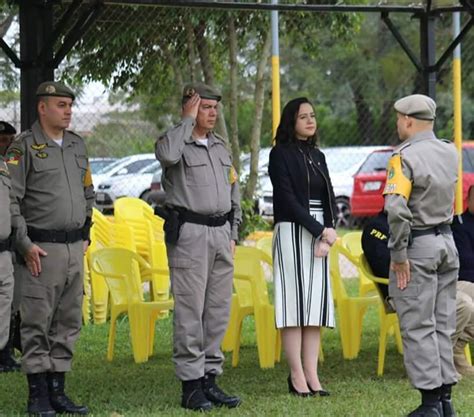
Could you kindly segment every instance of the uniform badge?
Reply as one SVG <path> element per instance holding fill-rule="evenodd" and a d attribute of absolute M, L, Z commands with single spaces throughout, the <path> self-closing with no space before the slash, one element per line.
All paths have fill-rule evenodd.
<path fill-rule="evenodd" d="M 52 85 L 47 85 L 45 88 L 46 93 L 51 94 L 55 93 L 56 91 L 55 87 Z"/>
<path fill-rule="evenodd" d="M 47 147 L 47 144 L 32 144 L 31 147 L 31 149 L 38 151 L 40 151 Z"/>
<path fill-rule="evenodd" d="M 196 92 L 194 88 L 188 88 L 186 91 L 186 96 L 188 97 L 192 97 Z"/>
<path fill-rule="evenodd" d="M 19 162 L 23 154 L 23 153 L 20 149 L 16 148 L 10 148 L 8 152 L 5 157 L 5 161 L 7 164 L 14 165 L 18 165 Z"/>
<path fill-rule="evenodd" d="M 232 186 L 237 180 L 238 178 L 238 176 L 237 172 L 233 166 L 231 166 L 229 174 L 229 181 Z"/>
<path fill-rule="evenodd" d="M 45 152 L 37 152 L 35 156 L 41 159 L 46 159 L 48 156 L 49 155 Z"/>

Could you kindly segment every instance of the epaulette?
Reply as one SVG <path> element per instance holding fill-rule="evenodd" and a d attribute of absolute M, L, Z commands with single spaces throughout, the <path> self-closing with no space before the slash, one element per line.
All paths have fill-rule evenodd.
<path fill-rule="evenodd" d="M 82 137 L 77 133 L 71 130 L 66 130 L 67 132 L 77 137 L 82 140 Z"/>
<path fill-rule="evenodd" d="M 411 143 L 403 143 L 396 148 L 395 148 L 392 154 L 392 156 L 394 155 L 401 154 L 402 150 L 403 150 L 411 146 Z"/>
<path fill-rule="evenodd" d="M 32 130 L 30 129 L 29 129 L 22 132 L 15 137 L 12 143 L 12 144 L 16 142 L 18 143 L 21 142 L 27 137 L 33 134 Z"/>
<path fill-rule="evenodd" d="M 451 144 L 453 143 L 452 141 L 447 139 L 441 138 L 438 139 L 441 140 L 443 142 Z"/>

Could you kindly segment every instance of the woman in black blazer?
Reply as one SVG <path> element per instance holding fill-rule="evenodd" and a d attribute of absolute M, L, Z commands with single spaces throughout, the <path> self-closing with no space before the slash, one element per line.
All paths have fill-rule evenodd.
<path fill-rule="evenodd" d="M 283 345 L 290 368 L 288 383 L 290 393 L 302 396 L 320 395 L 326 397 L 330 393 L 323 389 L 319 380 L 317 368 L 320 340 L 320 327 L 334 327 L 334 308 L 331 289 L 327 256 L 331 245 L 336 241 L 337 237 L 334 227 L 336 218 L 336 203 L 324 155 L 317 147 L 316 140 L 317 125 L 312 104 L 305 98 L 298 98 L 288 102 L 283 111 L 281 121 L 276 134 L 276 144 L 270 153 L 269 172 L 273 187 L 273 199 L 275 227 L 273 242 L 273 270 L 275 290 L 275 314 L 277 327 L 281 329 Z"/>

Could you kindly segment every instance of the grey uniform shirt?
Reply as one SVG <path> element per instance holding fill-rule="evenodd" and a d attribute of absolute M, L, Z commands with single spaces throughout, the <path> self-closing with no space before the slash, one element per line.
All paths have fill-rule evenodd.
<path fill-rule="evenodd" d="M 9 237 L 11 233 L 10 196 L 11 182 L 8 169 L 6 163 L 0 159 L 0 239 L 1 241 L 5 240 Z"/>
<path fill-rule="evenodd" d="M 388 221 L 390 228 L 390 237 L 388 245 L 391 252 L 391 261 L 399 263 L 407 261 L 407 250 L 411 229 L 427 229 L 442 224 L 448 224 L 452 222 L 454 206 L 455 186 L 457 179 L 458 156 L 454 144 L 437 139 L 432 131 L 425 131 L 417 134 L 405 141 L 393 151 L 401 156 L 403 175 L 411 181 L 412 189 L 408 200 L 400 194 L 385 194 L 385 210 L 388 216 Z"/>
<path fill-rule="evenodd" d="M 211 131 L 208 135 L 208 144 L 199 143 L 193 139 L 192 132 L 196 121 L 191 117 L 185 117 L 182 121 L 159 137 L 156 143 L 156 156 L 163 168 L 162 184 L 166 192 L 166 206 L 180 207 L 204 215 L 223 215 L 234 209 L 234 217 L 231 236 L 233 240 L 238 240 L 238 226 L 241 220 L 240 195 L 238 181 L 231 181 L 233 169 L 232 164 L 232 158 L 223 139 Z"/>
<path fill-rule="evenodd" d="M 7 161 L 10 171 L 12 182 L 11 198 L 12 202 L 12 226 L 17 228 L 16 237 L 16 247 L 24 255 L 32 244 L 27 235 L 27 226 L 45 230 L 69 231 L 79 229 L 83 227 L 87 217 L 91 217 L 94 194 L 86 148 L 83 139 L 71 131 L 64 131 L 62 147 L 58 145 L 43 132 L 39 122 L 35 122 L 31 129 L 21 134 L 13 143 L 7 152 Z"/>

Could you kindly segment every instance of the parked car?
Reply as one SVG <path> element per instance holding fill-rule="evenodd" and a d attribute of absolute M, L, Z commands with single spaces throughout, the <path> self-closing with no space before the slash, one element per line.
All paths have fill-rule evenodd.
<path fill-rule="evenodd" d="M 117 160 L 117 158 L 105 157 L 91 157 L 93 158 L 89 158 L 89 162 L 92 174 L 97 174 L 101 171 L 106 167 Z"/>
<path fill-rule="evenodd" d="M 351 227 L 353 222 L 351 217 L 350 200 L 353 188 L 353 176 L 366 159 L 374 150 L 392 148 L 385 146 L 343 146 L 341 147 L 330 147 L 322 149 L 325 155 L 329 171 L 335 194 L 338 211 L 337 216 L 337 227 Z M 266 216 L 273 216 L 273 205 L 272 194 L 273 194 L 271 182 L 267 174 L 263 174 L 259 176 L 259 184 L 257 187 L 257 206 L 259 214 Z"/>
<path fill-rule="evenodd" d="M 112 211 L 114 203 L 118 198 L 125 197 L 135 197 L 140 198 L 148 202 L 151 189 L 150 186 L 154 173 L 161 175 L 161 167 L 156 158 L 153 163 L 149 164 L 136 173 L 130 174 L 125 174 L 111 177 L 99 184 L 96 191 L 95 204 L 100 211 L 107 212 Z"/>
<path fill-rule="evenodd" d="M 137 173 L 149 165 L 156 162 L 156 158 L 154 154 L 150 153 L 148 154 L 140 154 L 128 156 L 117 160 L 104 168 L 96 174 L 92 174 L 93 182 L 96 188 L 104 181 L 112 177 L 125 175 Z"/>
<path fill-rule="evenodd" d="M 386 168 L 389 160 L 392 154 L 392 149 L 375 151 L 371 154 L 360 168 L 354 178 L 354 188 L 351 200 L 351 211 L 352 215 L 359 218 L 370 217 L 377 215 L 382 210 L 384 203 L 384 199 L 382 193 L 385 186 L 386 178 Z M 474 184 L 474 141 L 464 142 L 462 146 L 463 168 L 463 206 L 465 209 L 467 202 L 467 192 L 470 185 Z"/>
<path fill-rule="evenodd" d="M 166 194 L 161 184 L 162 170 L 154 172 L 152 179 L 151 178 L 150 191 L 146 201 L 153 207 L 157 205 L 161 205 L 164 204 Z"/>

